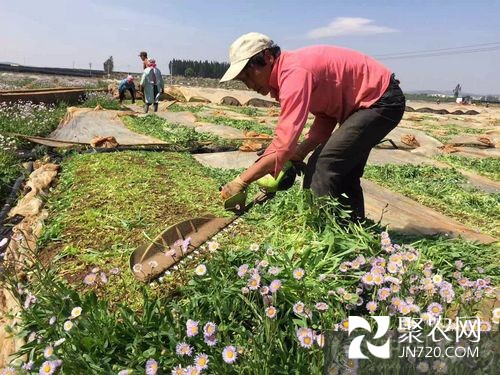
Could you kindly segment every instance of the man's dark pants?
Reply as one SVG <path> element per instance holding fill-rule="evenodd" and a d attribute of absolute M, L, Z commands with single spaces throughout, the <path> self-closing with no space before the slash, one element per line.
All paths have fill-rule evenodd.
<path fill-rule="evenodd" d="M 360 179 L 363 174 L 371 149 L 375 146 L 393 129 L 397 126 L 403 115 L 405 107 L 405 99 L 398 82 L 393 75 L 389 87 L 381 98 L 369 108 L 359 110 L 350 115 L 330 137 L 327 142 L 316 149 L 309 159 L 304 181 L 304 187 L 309 188 L 318 196 L 331 196 L 336 198 L 351 211 L 351 219 L 356 221 L 365 219 L 364 199 Z"/>
<path fill-rule="evenodd" d="M 119 96 L 120 104 L 125 98 L 125 91 L 128 89 L 121 91 L 119 91 Z M 130 92 L 132 100 L 132 103 L 135 103 L 135 91 L 131 88 L 129 88 L 128 91 Z"/>

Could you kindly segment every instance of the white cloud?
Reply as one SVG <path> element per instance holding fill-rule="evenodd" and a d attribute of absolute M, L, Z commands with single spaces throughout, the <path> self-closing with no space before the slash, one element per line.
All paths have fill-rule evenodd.
<path fill-rule="evenodd" d="M 315 39 L 348 35 L 364 35 L 395 32 L 398 30 L 383 26 L 378 26 L 373 24 L 374 21 L 369 19 L 356 17 L 338 17 L 326 26 L 314 29 L 308 32 L 307 36 L 311 39 Z"/>

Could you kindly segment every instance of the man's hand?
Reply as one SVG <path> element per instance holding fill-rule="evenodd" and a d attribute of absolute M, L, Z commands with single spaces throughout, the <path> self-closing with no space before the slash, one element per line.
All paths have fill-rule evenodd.
<path fill-rule="evenodd" d="M 222 187 L 221 194 L 222 199 L 227 199 L 237 194 L 243 190 L 248 186 L 248 183 L 244 182 L 239 176 L 233 180 Z"/>
<path fill-rule="evenodd" d="M 297 146 L 294 153 L 290 159 L 292 161 L 303 161 L 308 154 L 316 148 L 319 144 L 309 139 L 305 140 L 299 144 Z"/>

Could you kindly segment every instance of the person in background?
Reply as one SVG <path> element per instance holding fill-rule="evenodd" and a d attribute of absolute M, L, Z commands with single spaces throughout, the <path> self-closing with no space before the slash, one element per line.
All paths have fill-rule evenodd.
<path fill-rule="evenodd" d="M 135 102 L 135 97 L 136 89 L 133 76 L 129 75 L 124 79 L 120 81 L 119 88 L 119 100 L 121 105 L 122 103 L 125 98 L 125 93 L 128 89 L 130 93 L 132 98 L 132 104 L 136 103 Z"/>
<path fill-rule="evenodd" d="M 157 68 L 155 59 L 149 59 L 148 67 L 144 71 L 141 79 L 140 86 L 143 89 L 145 106 L 144 107 L 145 113 L 148 113 L 150 104 L 153 104 L 154 112 L 157 112 L 160 94 L 164 92 L 164 82 L 162 76 L 161 71 Z"/>
<path fill-rule="evenodd" d="M 143 69 L 146 69 L 148 66 L 148 57 L 147 52 L 143 51 L 141 51 L 139 55 L 138 55 L 143 63 Z"/>
<path fill-rule="evenodd" d="M 287 161 L 301 161 L 312 151 L 304 178 L 304 188 L 310 188 L 316 196 L 332 196 L 351 210 L 351 221 L 360 222 L 365 218 L 364 199 L 360 181 L 371 150 L 401 121 L 405 108 L 405 98 L 393 73 L 378 61 L 354 50 L 333 46 L 312 46 L 292 51 L 283 51 L 266 35 L 254 32 L 242 35 L 229 48 L 230 66 L 220 81 L 240 80 L 249 88 L 263 95 L 269 94 L 280 102 L 281 110 L 273 140 L 259 159 L 239 176 L 225 185 L 221 191 L 222 198 L 226 199 L 242 191 L 252 182 L 269 173 L 276 178 Z M 316 117 L 303 142 L 298 141 L 310 112 Z"/>

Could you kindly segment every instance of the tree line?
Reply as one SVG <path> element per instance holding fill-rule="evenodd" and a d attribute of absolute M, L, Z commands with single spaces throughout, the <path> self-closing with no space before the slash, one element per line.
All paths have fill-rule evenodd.
<path fill-rule="evenodd" d="M 169 69 L 171 75 L 181 75 L 187 77 L 216 78 L 221 78 L 229 67 L 229 63 L 225 62 L 208 61 L 208 60 L 203 61 L 191 60 L 182 60 L 174 59 L 169 62 Z"/>

